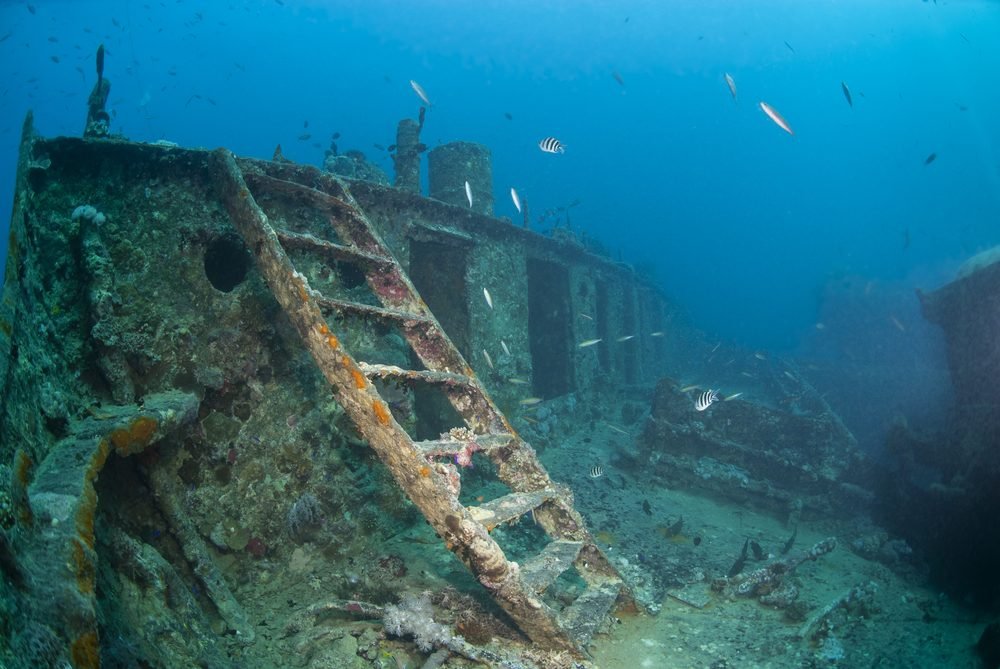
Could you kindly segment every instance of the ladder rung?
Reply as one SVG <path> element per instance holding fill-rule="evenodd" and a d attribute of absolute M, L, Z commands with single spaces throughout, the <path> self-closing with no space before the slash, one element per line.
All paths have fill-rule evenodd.
<path fill-rule="evenodd" d="M 458 385 L 469 386 L 474 385 L 473 379 L 464 375 L 441 371 L 418 370 L 408 370 L 396 366 L 358 362 L 359 369 L 369 378 L 377 378 L 408 382 L 419 381 L 426 383 L 442 385 Z"/>
<path fill-rule="evenodd" d="M 343 314 L 349 314 L 364 317 L 370 317 L 402 324 L 404 327 L 417 324 L 426 325 L 433 325 L 433 321 L 428 317 L 413 313 L 399 310 L 345 301 L 324 297 L 317 297 L 316 302 L 325 313 L 336 312 Z"/>
<path fill-rule="evenodd" d="M 276 230 L 279 240 L 286 249 L 293 249 L 310 251 L 321 254 L 330 260 L 348 262 L 363 266 L 367 268 L 380 269 L 390 267 L 394 264 L 392 260 L 388 258 L 317 238 L 312 235 L 282 230 Z"/>
<path fill-rule="evenodd" d="M 467 442 L 454 439 L 443 439 L 439 440 L 420 441 L 413 444 L 427 457 L 451 457 L 464 447 Z M 507 445 L 514 437 L 509 434 L 490 434 L 488 435 L 476 435 L 475 441 L 480 451 L 487 452 L 491 449 Z"/>
<path fill-rule="evenodd" d="M 586 645 L 604 622 L 608 614 L 615 604 L 622 589 L 621 581 L 611 581 L 600 585 L 591 586 L 585 591 L 568 607 L 561 612 L 558 617 L 559 623 L 569 636 L 577 641 L 580 646 Z"/>
<path fill-rule="evenodd" d="M 555 490 L 544 489 L 539 491 L 511 493 L 478 506 L 469 507 L 468 510 L 474 519 L 486 526 L 488 530 L 500 524 L 520 517 L 534 510 L 550 499 L 557 498 Z"/>
<path fill-rule="evenodd" d="M 523 583 L 537 593 L 541 593 L 557 579 L 563 573 L 569 569 L 577 558 L 583 545 L 583 542 L 557 539 L 549 543 L 541 553 L 520 565 L 520 571 Z"/>

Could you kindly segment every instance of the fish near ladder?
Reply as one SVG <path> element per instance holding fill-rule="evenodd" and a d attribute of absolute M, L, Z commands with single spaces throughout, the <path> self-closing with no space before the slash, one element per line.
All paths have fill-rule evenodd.
<path fill-rule="evenodd" d="M 517 435 L 427 307 L 341 181 L 312 167 L 237 159 L 222 148 L 213 154 L 213 175 L 224 206 L 252 252 L 263 277 L 331 386 L 340 405 L 401 487 L 447 544 L 534 644 L 580 655 L 616 603 L 631 601 L 620 575 L 601 551 L 573 505 L 571 492 L 551 481 L 532 448 Z M 375 386 L 374 379 L 388 379 L 405 385 L 425 382 L 441 389 L 467 424 L 439 440 L 415 443 L 395 420 Z M 356 360 L 333 331 L 326 316 L 348 314 L 397 326 L 427 369 L 410 370 Z M 360 268 L 381 307 L 325 297 L 312 289 L 288 256 L 289 249 L 333 262 L 348 263 Z M 498 476 L 513 492 L 479 506 L 465 507 L 458 499 L 459 462 L 474 450 L 493 460 Z M 538 555 L 519 564 L 510 561 L 489 532 L 498 525 L 530 514 L 552 540 Z M 259 198 L 295 205 L 289 210 L 323 213 L 342 243 L 335 243 L 290 230 L 276 229 L 258 203 Z M 559 611 L 541 598 L 545 589 L 572 567 L 589 586 L 573 603 Z"/>

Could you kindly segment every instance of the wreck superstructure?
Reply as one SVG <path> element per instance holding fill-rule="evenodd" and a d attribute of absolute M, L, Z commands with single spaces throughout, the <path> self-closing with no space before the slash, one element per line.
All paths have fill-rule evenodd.
<path fill-rule="evenodd" d="M 39 138 L 25 125 L 0 322 L 0 461 L 10 464 L 11 492 L 4 521 L 8 605 L 25 614 L 4 630 L 13 647 L 91 667 L 109 652 L 98 634 L 98 609 L 108 631 L 155 613 L 162 626 L 129 642 L 152 647 L 172 637 L 168 655 L 222 665 L 225 644 L 250 657 L 258 640 L 253 602 L 240 584 L 269 578 L 294 555 L 329 560 L 328 571 L 351 559 L 351 545 L 331 547 L 360 528 L 373 533 L 394 514 L 412 524 L 412 511 L 384 478 L 370 501 L 358 488 L 359 468 L 345 469 L 344 448 L 363 461 L 355 426 L 329 391 L 256 267 L 222 200 L 216 153 L 161 144 L 140 144 L 112 139 Z M 650 384 L 661 374 L 667 304 L 658 291 L 626 266 L 592 254 L 578 244 L 551 239 L 481 213 L 378 184 L 349 182 L 350 193 L 499 408 L 518 427 L 537 400 L 571 395 L 594 403 L 628 385 Z M 415 439 L 432 440 L 463 423 L 438 392 L 372 378 L 393 416 Z M 417 362 L 403 334 L 375 318 L 363 318 L 338 334 L 346 349 L 385 368 L 410 369 Z M 302 261 L 302 284 L 379 310 L 364 274 L 335 258 L 329 262 Z M 299 222 L 291 234 L 321 237 L 328 223 L 316 207 L 285 203 L 271 215 Z M 313 499 L 323 520 L 290 518 Z M 269 162 L 242 159 L 243 168 L 267 174 Z M 302 524 L 325 538 L 303 542 Z M 317 169 L 302 169 L 303 181 L 319 179 Z M 577 343 L 594 338 L 600 343 L 581 349 Z M 155 591 L 178 599 L 159 602 Z M 136 589 L 134 598 L 111 596 Z"/>

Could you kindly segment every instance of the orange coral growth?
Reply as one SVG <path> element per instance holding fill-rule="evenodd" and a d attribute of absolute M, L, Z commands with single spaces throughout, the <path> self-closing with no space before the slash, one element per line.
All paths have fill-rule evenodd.
<path fill-rule="evenodd" d="M 367 381 L 364 375 L 356 368 L 352 368 L 351 371 L 352 376 L 358 389 L 362 389 L 366 387 Z"/>
<path fill-rule="evenodd" d="M 33 524 L 33 515 L 27 495 L 27 490 L 31 480 L 31 471 L 34 465 L 29 455 L 19 448 L 15 455 L 12 495 L 19 511 L 17 518 L 22 525 L 29 526 Z"/>
<path fill-rule="evenodd" d="M 431 470 L 429 466 L 425 465 L 419 469 L 420 476 L 426 478 L 430 476 Z"/>
<path fill-rule="evenodd" d="M 387 425 L 390 423 L 391 417 L 390 413 L 385 403 L 380 400 L 375 400 L 373 403 L 374 412 L 380 423 Z"/>
<path fill-rule="evenodd" d="M 336 349 L 339 345 L 339 340 L 332 334 L 327 337 L 327 342 L 331 349 Z"/>
<path fill-rule="evenodd" d="M 97 495 L 90 484 L 86 484 L 82 493 L 76 515 L 76 526 L 80 537 L 89 547 L 93 548 L 95 543 L 95 538 L 94 527 L 97 502 Z"/>
<path fill-rule="evenodd" d="M 78 540 L 72 540 L 72 555 L 73 567 L 76 578 L 78 590 L 84 594 L 93 594 L 95 586 L 95 570 L 93 562 L 88 555 L 84 545 Z"/>
<path fill-rule="evenodd" d="M 18 483 L 26 488 L 30 483 L 30 474 L 33 464 L 31 458 L 22 450 L 18 450 L 15 457 L 15 475 Z"/>
<path fill-rule="evenodd" d="M 139 452 L 149 445 L 158 426 L 158 421 L 154 418 L 146 416 L 140 416 L 135 418 L 127 428 L 121 428 L 112 432 L 110 436 L 111 441 L 117 453 L 123 457 Z"/>
<path fill-rule="evenodd" d="M 308 293 L 303 282 L 301 280 L 297 282 L 296 286 L 300 299 L 304 302 L 308 302 Z"/>
<path fill-rule="evenodd" d="M 319 326 L 318 331 L 323 335 L 328 335 L 330 332 L 329 328 L 326 323 L 324 323 Z"/>
<path fill-rule="evenodd" d="M 70 650 L 71 654 L 71 658 L 74 669 L 98 669 L 100 665 L 99 654 L 99 645 L 97 633 L 94 631 L 90 631 L 78 637 L 72 642 Z"/>
<path fill-rule="evenodd" d="M 98 499 L 97 494 L 92 485 L 103 467 L 110 450 L 107 440 L 102 440 L 92 458 L 89 466 L 84 475 L 85 480 L 76 513 L 76 527 L 80 537 L 88 547 L 93 548 L 95 543 L 94 532 L 94 520 Z"/>

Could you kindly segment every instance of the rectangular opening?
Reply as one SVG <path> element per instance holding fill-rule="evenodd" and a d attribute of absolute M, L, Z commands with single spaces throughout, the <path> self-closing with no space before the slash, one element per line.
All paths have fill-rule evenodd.
<path fill-rule="evenodd" d="M 572 391 L 574 386 L 574 372 L 571 354 L 570 292 L 569 272 L 566 267 L 554 263 L 530 258 L 527 262 L 528 294 L 528 321 L 530 352 L 532 357 L 534 390 L 537 395 L 547 399 L 563 395 Z"/>
<path fill-rule="evenodd" d="M 468 255 L 465 247 L 431 241 L 410 239 L 410 278 L 420 295 L 464 358 L 469 359 L 469 331 L 470 323 L 466 277 Z M 417 420 L 416 431 L 418 439 L 432 439 L 451 428 L 463 423 L 446 397 L 441 392 L 427 392 L 428 389 L 417 387 L 414 391 L 414 408 Z"/>

